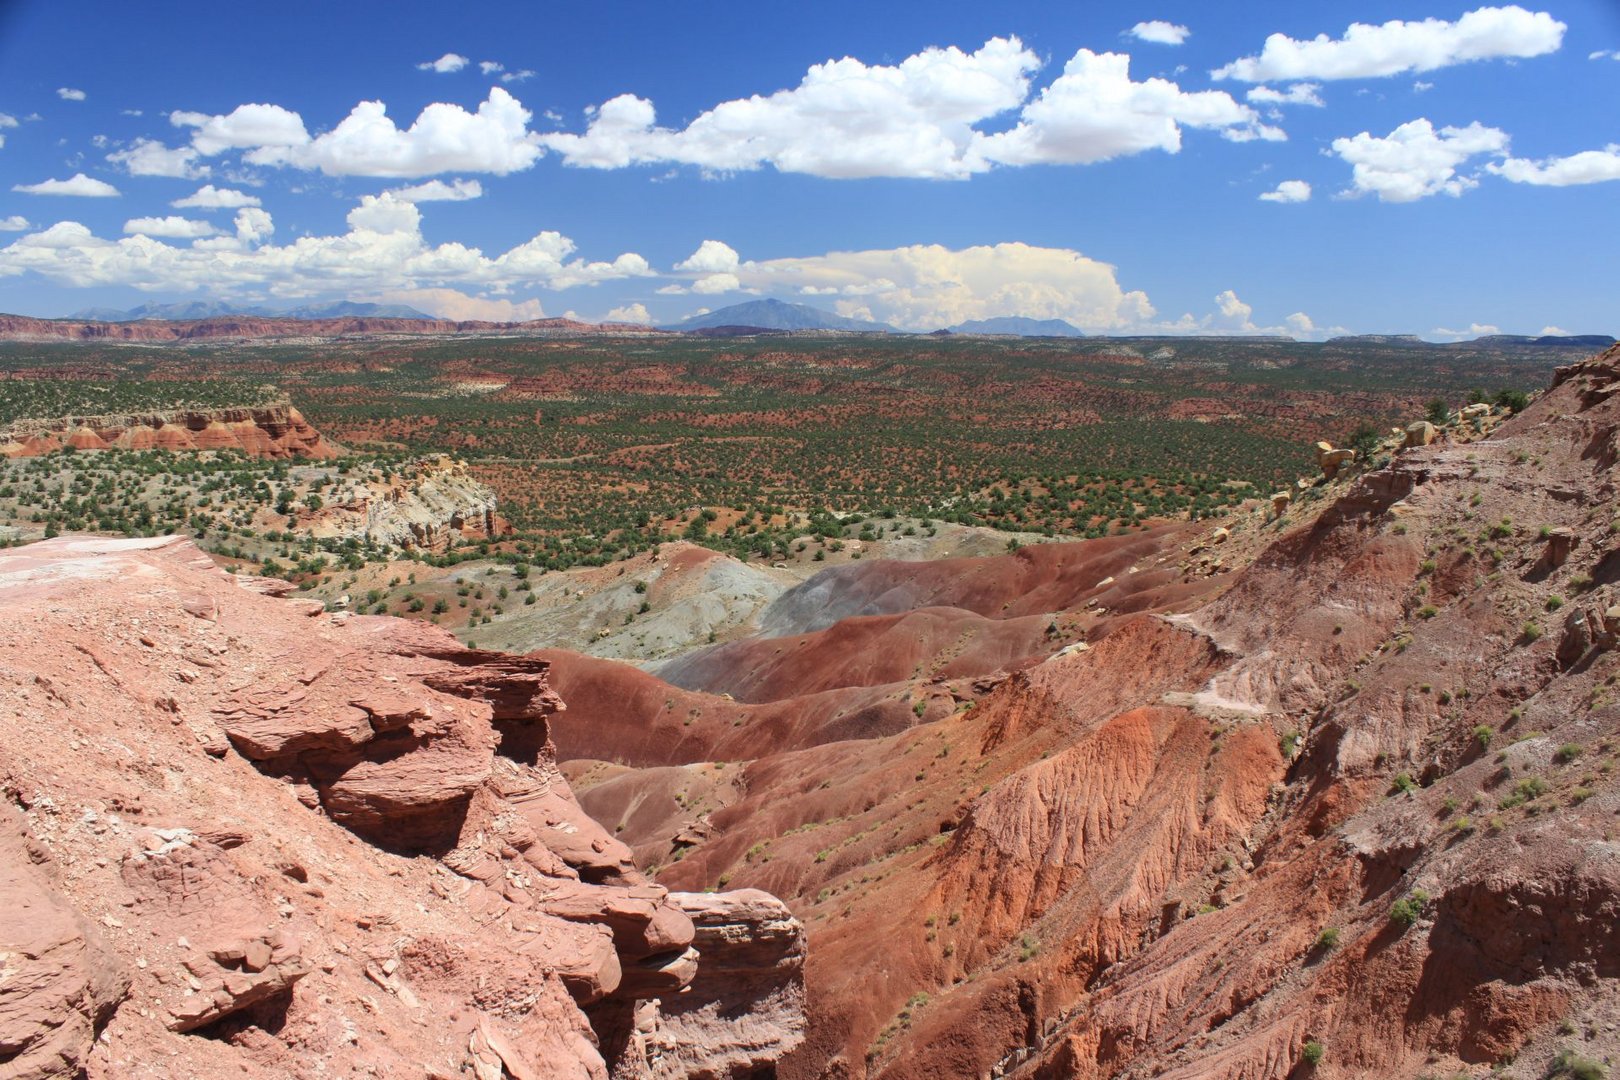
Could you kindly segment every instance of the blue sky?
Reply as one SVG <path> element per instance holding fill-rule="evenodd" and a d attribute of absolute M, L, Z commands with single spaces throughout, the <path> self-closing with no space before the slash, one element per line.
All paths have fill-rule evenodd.
<path fill-rule="evenodd" d="M 765 294 L 921 329 L 998 314 L 1065 318 L 1091 332 L 1416 332 L 1438 338 L 1482 332 L 1616 332 L 1620 263 L 1607 243 L 1620 219 L 1620 6 L 1609 0 L 1539 4 L 932 3 L 477 5 L 282 3 L 268 16 L 257 5 L 8 2 L 0 13 L 0 311 L 55 316 L 85 308 L 204 297 L 276 305 L 335 298 L 396 301 L 454 317 L 524 318 L 560 314 L 666 321 Z"/>

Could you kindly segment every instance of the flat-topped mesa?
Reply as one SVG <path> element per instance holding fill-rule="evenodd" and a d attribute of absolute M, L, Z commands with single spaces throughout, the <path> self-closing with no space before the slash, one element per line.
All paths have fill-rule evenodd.
<path fill-rule="evenodd" d="M 0 430 L 0 456 L 11 458 L 40 456 L 69 447 L 79 450 L 103 450 L 238 451 L 255 458 L 294 459 L 323 459 L 339 457 L 345 449 L 325 439 L 283 395 L 255 405 L 169 410 L 135 413 L 16 419 Z"/>
<path fill-rule="evenodd" d="M 660 1079 L 761 1074 L 803 1039 L 802 927 L 773 896 L 753 892 L 678 899 L 638 871 L 630 850 L 582 810 L 558 767 L 549 725 L 562 710 L 544 659 L 468 649 L 440 628 L 405 620 L 326 613 L 307 601 L 270 599 L 219 570 L 189 540 L 64 537 L 0 553 L 0 796 L 0 946 L 13 950 L 12 979 L 0 978 L 0 1072 L 8 1077 L 133 1076 L 132 1061 L 163 1061 L 166 1076 L 394 1075 Z M 682 1048 L 711 1047 L 694 1058 L 664 1051 L 658 1008 L 667 999 Z M 718 986 L 698 979 L 704 950 L 714 952 Z M 692 985 L 709 1011 L 678 1007 Z"/>

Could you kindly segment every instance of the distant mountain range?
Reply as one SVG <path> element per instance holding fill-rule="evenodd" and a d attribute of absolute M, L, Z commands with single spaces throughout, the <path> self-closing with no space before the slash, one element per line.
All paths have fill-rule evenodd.
<path fill-rule="evenodd" d="M 191 301 L 163 304 L 145 304 L 126 310 L 103 308 L 90 308 L 75 312 L 66 318 L 77 320 L 108 322 L 124 322 L 146 320 L 164 320 L 187 321 L 232 316 L 309 320 L 351 317 L 429 319 L 434 318 L 409 306 L 345 301 L 335 301 L 283 309 L 235 305 L 220 301 Z"/>
<path fill-rule="evenodd" d="M 1616 339 L 1608 335 L 1528 335 L 1494 334 L 1444 343 L 1448 345 L 1474 345 L 1519 346 L 1602 349 L 1616 343 Z M 1414 334 L 1360 334 L 1329 338 L 1327 344 L 1372 344 L 1434 348 L 1438 345 Z"/>
<path fill-rule="evenodd" d="M 1606 335 L 1543 335 L 1539 336 L 1499 334 L 1479 337 L 1473 340 L 1475 344 L 1549 346 L 1568 347 L 1582 347 L 1600 349 L 1615 344 L 1616 338 Z"/>
<path fill-rule="evenodd" d="M 886 324 L 844 317 L 814 307 L 771 299 L 763 299 L 736 304 L 687 319 L 664 328 L 685 332 L 734 327 L 781 331 L 833 330 L 900 333 L 897 329 Z"/>
<path fill-rule="evenodd" d="M 773 299 L 762 299 L 736 304 L 686 319 L 665 329 L 709 335 L 755 331 L 785 332 L 826 330 L 864 332 L 909 333 L 888 324 L 846 317 L 812 306 Z M 964 322 L 949 328 L 949 333 L 1040 337 L 1084 337 L 1083 331 L 1064 320 L 1003 316 Z"/>
<path fill-rule="evenodd" d="M 952 333 L 959 334 L 1007 335 L 1030 337 L 1084 337 L 1084 332 L 1066 321 L 1059 319 L 1039 319 L 1011 316 L 1004 316 L 963 322 L 949 328 Z"/>

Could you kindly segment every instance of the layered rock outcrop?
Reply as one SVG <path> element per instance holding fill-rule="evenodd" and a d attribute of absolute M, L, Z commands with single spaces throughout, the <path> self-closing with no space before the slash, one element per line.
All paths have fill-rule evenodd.
<path fill-rule="evenodd" d="M 69 446 L 77 450 L 168 450 L 173 451 L 234 450 L 256 458 L 324 459 L 340 456 L 344 449 L 326 440 L 286 398 L 255 406 L 16 420 L 0 432 L 0 455 L 9 458 L 40 456 Z"/>
<path fill-rule="evenodd" d="M 563 710 L 540 659 L 469 650 L 428 624 L 326 613 L 239 587 L 187 541 L 61 538 L 0 554 L 0 866 L 0 1074 L 7 1076 L 329 1076 L 364 1071 L 431 1077 L 743 1076 L 768 1068 L 802 1036 L 802 931 L 778 901 L 757 892 L 677 899 L 639 872 L 628 849 L 582 811 L 556 766 L 549 725 Z M 725 1002 L 703 1025 L 690 1021 L 684 989 L 709 986 L 691 1001 Z M 617 1037 L 619 1017 L 666 1039 Z M 710 951 L 718 981 L 698 979 Z"/>
<path fill-rule="evenodd" d="M 413 463 L 400 478 L 388 484 L 364 483 L 353 485 L 343 499 L 299 517 L 299 526 L 317 537 L 353 538 L 381 545 L 441 552 L 461 541 L 495 539 L 512 531 L 510 525 L 498 512 L 495 492 L 469 475 L 465 464 L 442 454 Z"/>

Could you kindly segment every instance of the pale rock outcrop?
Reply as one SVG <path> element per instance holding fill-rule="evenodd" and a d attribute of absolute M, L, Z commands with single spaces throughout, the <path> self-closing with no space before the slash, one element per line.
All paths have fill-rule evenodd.
<path fill-rule="evenodd" d="M 1335 448 L 1327 441 L 1318 441 L 1315 445 L 1315 449 L 1318 465 L 1327 479 L 1334 479 L 1344 465 L 1355 460 L 1356 454 L 1355 450 L 1346 448 Z"/>
<path fill-rule="evenodd" d="M 1437 433 L 1436 426 L 1427 420 L 1412 422 L 1406 427 L 1403 444 L 1404 448 L 1413 448 L 1427 446 L 1433 443 Z"/>
<path fill-rule="evenodd" d="M 380 545 L 442 552 L 462 540 L 494 539 L 510 531 L 510 525 L 497 513 L 495 492 L 469 475 L 465 464 L 446 455 L 439 455 L 410 464 L 403 476 L 385 485 L 363 483 L 355 485 L 342 501 L 331 503 L 316 511 L 300 515 L 299 526 L 317 537 L 354 538 Z"/>
<path fill-rule="evenodd" d="M 683 994 L 661 1000 L 657 1028 L 647 1039 L 652 1075 L 660 1080 L 738 1080 L 755 1076 L 803 1042 L 805 929 L 780 900 L 760 890 L 748 889 L 725 893 L 674 893 L 671 898 L 695 923 L 695 944 L 701 957 L 696 978 Z"/>

